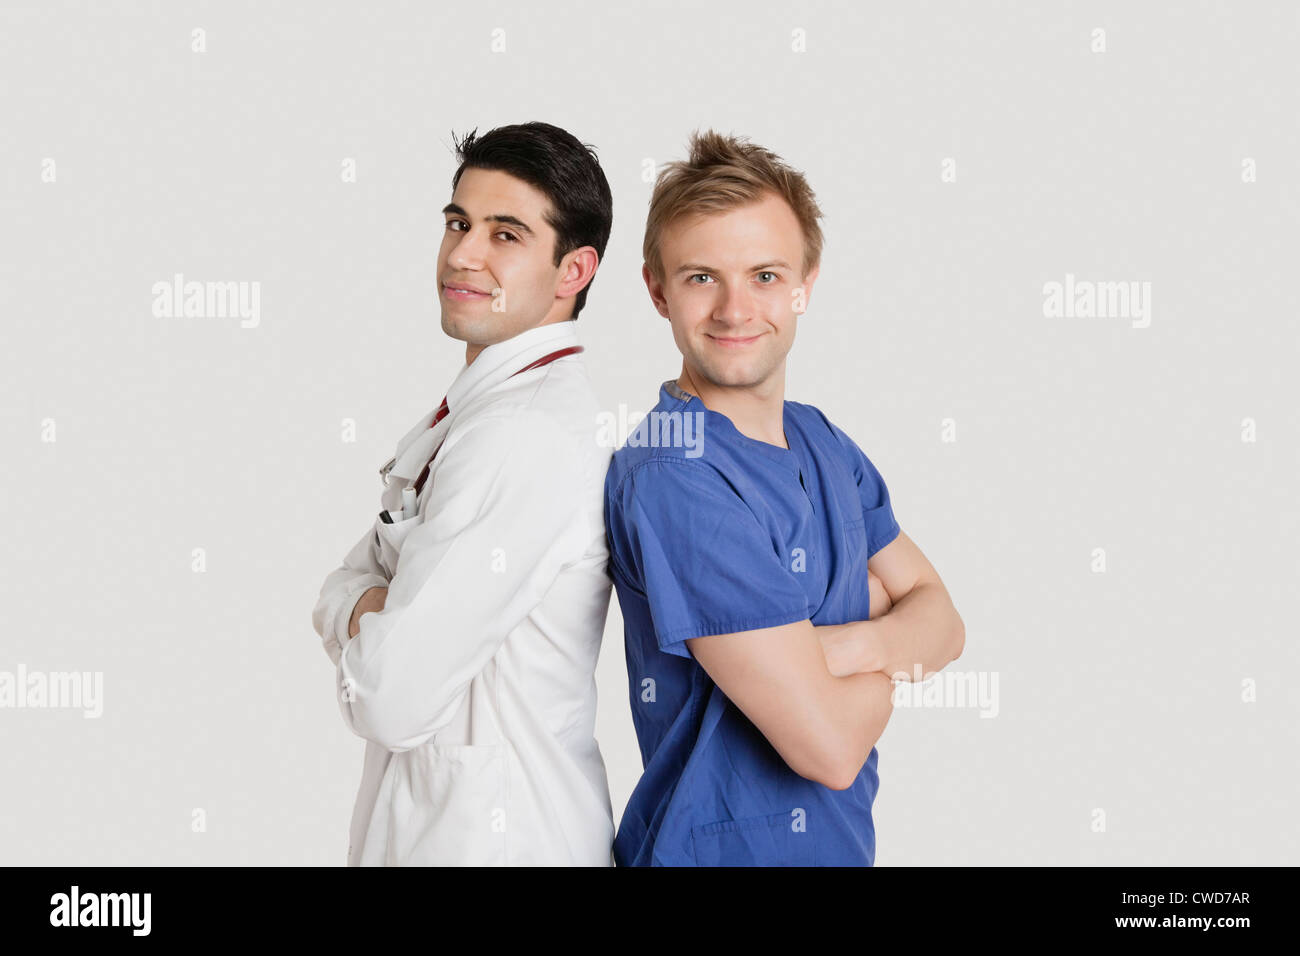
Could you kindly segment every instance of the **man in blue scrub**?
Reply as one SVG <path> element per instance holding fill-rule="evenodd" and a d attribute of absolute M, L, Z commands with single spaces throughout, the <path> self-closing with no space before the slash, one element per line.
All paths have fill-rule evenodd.
<path fill-rule="evenodd" d="M 692 136 L 689 160 L 668 164 L 656 182 L 645 233 L 643 275 L 656 309 L 669 321 L 683 360 L 681 375 L 662 384 L 658 403 L 615 454 L 606 478 L 606 520 L 612 574 L 623 616 L 631 703 L 644 769 L 618 827 L 613 854 L 618 865 L 874 865 L 876 839 L 870 810 L 878 787 L 876 744 L 891 714 L 892 679 L 921 679 L 960 656 L 965 628 L 934 568 L 898 526 L 882 476 L 860 448 L 815 407 L 784 399 L 786 357 L 818 272 L 822 241 L 817 203 L 804 177 L 770 152 L 740 139 L 709 132 Z M 873 603 L 869 579 L 881 588 Z"/>

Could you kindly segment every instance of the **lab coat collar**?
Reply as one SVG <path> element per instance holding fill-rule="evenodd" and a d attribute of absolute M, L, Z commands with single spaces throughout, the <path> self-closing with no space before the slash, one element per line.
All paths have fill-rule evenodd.
<path fill-rule="evenodd" d="M 552 352 L 578 343 L 575 319 L 529 329 L 509 339 L 485 347 L 472 362 L 463 366 L 446 393 L 449 414 L 435 427 L 431 428 L 437 410 L 430 411 L 399 441 L 390 474 L 398 479 L 414 479 L 426 463 L 461 410 L 467 402 L 504 381 L 522 368 Z"/>
<path fill-rule="evenodd" d="M 572 319 L 529 329 L 509 339 L 485 347 L 470 364 L 464 365 L 447 392 L 447 402 L 452 415 L 469 400 L 503 381 L 525 366 L 553 351 L 577 344 L 576 320 Z"/>

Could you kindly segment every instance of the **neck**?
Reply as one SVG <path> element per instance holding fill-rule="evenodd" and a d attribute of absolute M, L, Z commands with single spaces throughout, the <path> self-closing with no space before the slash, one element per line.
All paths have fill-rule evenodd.
<path fill-rule="evenodd" d="M 571 315 L 551 313 L 541 322 L 515 333 L 511 338 L 524 334 L 534 329 L 571 320 Z M 488 345 L 497 343 L 478 344 L 474 343 L 466 343 L 466 366 L 470 365 Z M 508 338 L 500 341 L 509 341 Z"/>
<path fill-rule="evenodd" d="M 718 386 L 691 372 L 684 363 L 677 384 L 682 390 L 697 397 L 709 409 L 724 415 L 730 420 L 739 432 L 747 437 L 783 448 L 789 447 L 784 434 L 784 363 L 764 381 L 753 386 L 741 387 Z"/>

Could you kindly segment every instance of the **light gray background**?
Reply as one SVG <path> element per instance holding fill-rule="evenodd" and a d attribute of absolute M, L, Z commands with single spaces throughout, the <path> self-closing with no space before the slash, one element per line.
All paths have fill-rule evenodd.
<path fill-rule="evenodd" d="M 644 413 L 681 361 L 638 276 L 650 162 L 678 159 L 696 126 L 747 134 L 807 173 L 827 214 L 824 267 L 789 361 L 788 397 L 819 406 L 866 450 L 888 482 L 899 522 L 939 569 L 967 625 L 967 650 L 951 669 L 999 674 L 999 717 L 967 709 L 897 710 L 880 745 L 877 864 L 1279 864 L 1296 862 L 1296 493 L 1297 40 L 1294 4 L 837 4 L 751 1 L 725 4 L 315 3 L 4 4 L 0 22 L 0 290 L 4 349 L 0 669 L 103 671 L 105 714 L 95 721 L 68 710 L 1 710 L 0 861 L 24 864 L 342 864 L 363 746 L 341 723 L 331 667 L 309 622 L 319 586 L 380 507 L 377 470 L 404 431 L 438 402 L 465 356 L 439 329 L 434 267 L 454 164 L 449 133 L 544 118 L 596 145 L 616 198 L 614 233 L 578 327 L 602 404 Z M 621 619 L 614 599 L 599 668 L 600 738 L 618 816 L 641 770 L 626 698 Z M 153 318 L 151 285 L 179 271 L 189 279 L 260 281 L 262 320 Z M 1152 282 L 1152 321 L 1044 318 L 1042 285 L 1065 278 Z M 191 29 L 206 30 L 207 52 L 191 53 Z M 346 157 L 356 158 L 358 182 L 339 181 Z M 957 182 L 940 181 L 943 158 L 956 159 Z M 1092 549 L 1105 548 L 1107 573 L 1091 571 Z M 207 549 L 207 573 L 190 570 L 196 547 Z M 1242 183 L 1244 158 L 1257 162 L 1258 182 Z M 57 442 L 41 442 L 42 420 L 57 422 Z M 45 159 L 57 162 L 57 183 L 40 182 Z M 191 832 L 193 809 L 207 812 L 207 832 Z M 357 420 L 356 443 L 340 440 L 345 418 Z M 1106 30 L 1106 53 L 1089 50 L 1096 27 Z M 492 30 L 504 30 L 507 52 L 491 53 Z M 1242 442 L 1244 418 L 1256 420 L 1258 441 Z"/>

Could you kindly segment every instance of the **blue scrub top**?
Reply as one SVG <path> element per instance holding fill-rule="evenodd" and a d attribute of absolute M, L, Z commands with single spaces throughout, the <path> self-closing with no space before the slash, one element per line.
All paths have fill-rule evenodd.
<path fill-rule="evenodd" d="M 784 427 L 789 450 L 747 437 L 723 414 L 712 411 L 670 381 L 661 386 L 659 403 L 614 454 L 606 479 L 605 516 L 613 578 L 624 620 L 630 699 L 644 770 L 623 814 L 613 847 L 619 865 L 873 865 L 876 845 L 871 809 L 878 787 L 876 748 L 849 789 L 837 791 L 797 775 L 692 657 L 684 642 L 691 637 L 747 631 L 810 619 L 817 626 L 868 619 L 867 560 L 900 534 L 886 487 L 876 468 L 854 442 L 812 405 L 784 402 Z"/>

